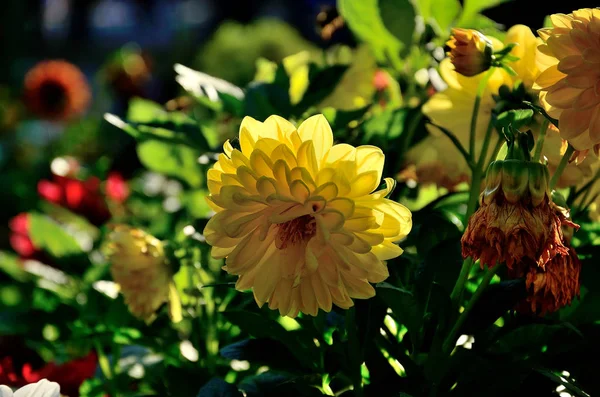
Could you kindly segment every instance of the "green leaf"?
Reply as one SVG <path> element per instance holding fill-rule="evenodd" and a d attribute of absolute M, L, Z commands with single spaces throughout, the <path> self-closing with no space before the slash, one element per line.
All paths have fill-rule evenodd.
<path fill-rule="evenodd" d="M 464 27 L 472 27 L 474 28 L 478 26 L 468 26 L 478 21 L 482 20 L 480 15 L 482 11 L 496 6 L 511 0 L 465 0 L 463 6 L 463 12 L 460 19 L 457 23 L 457 26 Z"/>
<path fill-rule="evenodd" d="M 243 115 L 244 105 L 244 101 L 230 94 L 224 93 L 219 92 L 219 96 L 223 104 L 223 111 L 231 114 L 237 117 L 242 117 Z"/>
<path fill-rule="evenodd" d="M 432 17 L 436 22 L 438 26 L 444 33 L 449 32 L 454 23 L 460 15 L 462 8 L 459 0 L 437 0 L 432 2 L 431 13 Z"/>
<path fill-rule="evenodd" d="M 202 169 L 197 161 L 199 153 L 188 146 L 180 144 L 175 144 L 158 140 L 147 140 L 140 143 L 137 148 L 137 152 L 141 162 L 144 166 L 153 171 L 179 178 L 187 182 L 190 186 L 199 187 L 203 181 L 203 174 Z"/>
<path fill-rule="evenodd" d="M 202 150 L 209 150 L 211 147 L 203 133 L 202 129 L 196 121 L 186 114 L 182 112 L 168 112 L 160 105 L 156 103 L 145 99 L 135 98 L 130 102 L 127 117 L 127 123 L 115 115 L 109 114 L 105 114 L 105 120 L 117 127 L 123 130 L 138 140 L 143 139 L 154 138 L 184 144 Z"/>
<path fill-rule="evenodd" d="M 490 348 L 491 352 L 501 354 L 523 355 L 526 356 L 537 354 L 541 354 L 542 347 L 550 342 L 559 332 L 563 333 L 566 332 L 570 337 L 565 339 L 563 334 L 563 344 L 568 345 L 568 341 L 572 343 L 576 343 L 578 338 L 575 337 L 575 333 L 571 330 L 562 325 L 531 324 L 517 328 L 504 335 Z"/>
<path fill-rule="evenodd" d="M 29 218 L 30 232 L 29 230 L 30 237 L 35 246 L 47 252 L 55 258 L 60 258 L 80 255 L 85 253 L 75 239 L 69 234 L 58 224 L 47 216 L 36 213 L 30 213 Z"/>
<path fill-rule="evenodd" d="M 196 397 L 237 397 L 242 395 L 239 391 L 235 385 L 230 384 L 219 378 L 213 378 L 201 388 Z"/>
<path fill-rule="evenodd" d="M 279 64 L 275 74 L 275 78 L 272 83 L 258 82 L 252 83 L 247 90 L 245 100 L 244 114 L 261 121 L 274 114 L 280 115 L 281 117 L 288 118 L 292 110 L 289 94 L 290 81 L 283 64 Z"/>
<path fill-rule="evenodd" d="M 403 48 L 403 43 L 387 29 L 382 19 L 381 12 L 378 0 L 338 0 L 338 6 L 339 12 L 347 23 L 352 32 L 361 40 L 369 44 L 374 51 L 377 58 L 381 61 L 386 61 L 388 56 L 395 62 L 399 61 L 398 55 Z"/>
<path fill-rule="evenodd" d="M 557 384 L 564 386 L 564 388 L 570 392 L 575 393 L 576 396 L 581 397 L 590 397 L 590 395 L 583 390 L 576 384 L 574 380 L 570 379 L 559 372 L 555 373 L 549 370 L 540 368 L 536 368 L 535 371 L 545 376 L 550 379 Z"/>
<path fill-rule="evenodd" d="M 416 23 L 415 22 L 415 9 L 409 0 L 379 0 L 379 10 L 384 26 L 402 43 L 401 50 L 403 56 L 407 54 L 411 46 Z M 441 7 L 437 4 L 435 8 Z"/>
<path fill-rule="evenodd" d="M 211 213 L 213 213 L 213 209 L 208 205 L 206 198 L 209 194 L 208 190 L 202 189 L 194 190 L 185 193 L 183 197 L 183 201 L 191 216 L 196 219 L 200 219 L 209 218 Z"/>
<path fill-rule="evenodd" d="M 26 272 L 23 268 L 20 263 L 19 257 L 11 253 L 7 252 L 0 251 L 0 270 L 8 275 L 17 281 L 24 282 L 31 279 L 30 274 Z"/>
<path fill-rule="evenodd" d="M 382 282 L 377 285 L 377 294 L 382 298 L 395 314 L 399 322 L 405 325 L 409 332 L 413 345 L 417 344 L 418 339 L 421 328 L 423 317 L 417 301 L 415 297 L 410 291 L 396 287 L 388 283 Z"/>
<path fill-rule="evenodd" d="M 371 106 L 367 104 L 367 106 L 354 110 L 345 111 L 336 109 L 332 107 L 328 107 L 320 110 L 324 116 L 325 116 L 331 127 L 334 132 L 340 130 L 346 131 L 350 122 L 354 121 L 358 121 L 362 119 Z"/>
<path fill-rule="evenodd" d="M 301 100 L 294 108 L 294 114 L 300 115 L 310 107 L 317 105 L 333 92 L 339 82 L 344 74 L 348 69 L 348 65 L 336 65 L 324 68 L 319 68 L 315 65 L 311 63 L 309 74 L 309 85 Z"/>
<path fill-rule="evenodd" d="M 503 112 L 498 115 L 496 122 L 496 128 L 500 131 L 504 128 L 511 126 L 516 129 L 519 129 L 523 127 L 528 125 L 531 121 L 534 115 L 534 111 L 530 109 L 519 109 L 517 110 L 511 110 Z"/>
<path fill-rule="evenodd" d="M 386 141 L 392 140 L 397 138 L 403 133 L 406 117 L 409 110 L 402 108 L 400 109 L 386 109 L 381 113 L 367 119 L 363 124 L 364 134 L 362 138 L 362 143 L 369 143 L 374 137 L 380 137 Z"/>
<path fill-rule="evenodd" d="M 284 344 L 296 357 L 302 364 L 308 368 L 314 368 L 318 365 L 319 359 L 319 352 L 312 339 L 301 331 L 288 332 L 277 322 L 259 314 L 247 311 L 237 310 L 223 312 L 224 317 L 230 322 L 240 327 L 246 333 L 258 338 L 272 338 Z"/>
<path fill-rule="evenodd" d="M 222 357 L 232 360 L 245 360 L 260 365 L 265 365 L 272 369 L 277 369 L 292 372 L 299 372 L 304 373 L 307 369 L 302 366 L 286 345 L 276 340 L 269 338 L 254 338 L 243 340 L 223 347 L 219 352 Z"/>

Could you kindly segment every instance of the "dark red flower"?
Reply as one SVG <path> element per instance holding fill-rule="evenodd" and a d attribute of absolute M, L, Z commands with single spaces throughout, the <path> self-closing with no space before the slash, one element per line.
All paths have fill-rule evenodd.
<path fill-rule="evenodd" d="M 60 365 L 54 363 L 50 363 L 40 366 L 29 361 L 19 362 L 15 357 L 19 356 L 22 352 L 18 352 L 12 356 L 7 356 L 0 358 L 0 384 L 4 384 L 13 387 L 21 387 L 27 384 L 37 382 L 42 379 L 46 379 L 58 383 L 61 388 L 61 395 L 72 397 L 78 397 L 81 384 L 87 379 L 93 377 L 97 366 L 97 354 L 93 352 L 81 358 L 72 360 Z M 34 354 L 36 353 L 24 347 L 26 353 Z"/>
<path fill-rule="evenodd" d="M 105 223 L 110 217 L 110 213 L 103 197 L 100 191 L 100 179 L 92 177 L 84 181 L 68 177 L 64 177 L 55 175 L 53 181 L 41 180 L 38 184 L 38 192 L 43 199 L 58 205 L 63 206 L 80 215 L 85 217 L 94 224 L 99 225 Z"/>
<path fill-rule="evenodd" d="M 97 354 L 93 351 L 84 357 L 72 360 L 60 365 L 53 363 L 49 363 L 39 370 L 36 374 L 41 379 L 46 379 L 58 383 L 61 387 L 61 394 L 70 397 L 79 397 L 79 388 L 84 381 L 94 376 L 98 361 Z M 24 371 L 29 368 L 25 367 Z"/>

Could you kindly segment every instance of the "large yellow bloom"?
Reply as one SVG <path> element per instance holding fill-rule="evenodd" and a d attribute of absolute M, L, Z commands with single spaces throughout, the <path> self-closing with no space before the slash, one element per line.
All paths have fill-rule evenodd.
<path fill-rule="evenodd" d="M 329 124 L 321 114 L 308 119 L 298 127 L 277 116 L 271 116 L 263 123 L 247 116 L 242 122 L 239 135 L 240 149 L 236 149 L 227 141 L 218 161 L 208 173 L 209 201 L 217 213 L 209 221 L 204 231 L 207 242 L 212 245 L 212 257 L 226 259 L 224 270 L 239 277 L 235 287 L 239 290 L 253 289 L 255 300 L 261 306 L 267 302 L 271 309 L 278 309 L 281 315 L 296 316 L 300 311 L 315 316 L 320 308 L 329 312 L 333 304 L 346 309 L 353 305 L 352 298 L 370 298 L 376 293 L 370 283 L 381 282 L 389 276 L 385 260 L 399 256 L 403 251 L 394 243 L 407 236 L 412 224 L 410 210 L 384 197 L 391 191 L 393 181 L 386 179 L 386 188 L 379 189 L 385 157 L 379 148 L 371 146 L 352 147 L 346 144 L 333 145 L 333 136 Z"/>
<path fill-rule="evenodd" d="M 534 88 L 541 90 L 539 95 L 540 101 L 550 115 L 558 119 L 561 136 L 566 139 L 578 150 L 587 150 L 600 143 L 600 9 L 587 9 L 576 10 L 570 14 L 555 14 L 551 16 L 553 27 L 538 30 L 538 34 L 546 42 L 538 47 L 538 64 L 542 72 L 536 80 Z"/>
<path fill-rule="evenodd" d="M 445 128 L 452 132 L 458 139 L 464 147 L 469 148 L 470 126 L 478 85 L 485 74 L 479 74 L 472 77 L 467 77 L 457 73 L 450 59 L 446 58 L 440 63 L 440 74 L 448 86 L 447 90 L 434 94 L 423 107 L 423 113 L 429 117 L 433 123 Z M 497 94 L 500 87 L 505 85 L 512 89 L 518 81 L 522 81 L 526 88 L 530 89 L 537 72 L 535 60 L 531 55 L 539 43 L 529 28 L 523 25 L 515 25 L 508 30 L 504 44 L 495 38 L 489 37 L 495 51 L 511 43 L 518 44 L 510 53 L 521 58 L 509 65 L 517 72 L 518 76 L 512 76 L 502 69 L 496 68 L 490 77 L 483 93 L 480 104 L 476 128 L 476 156 L 480 154 L 482 143 L 496 103 L 493 96 Z M 437 128 L 433 127 L 429 130 L 436 140 L 444 140 L 446 144 L 437 143 L 435 146 L 443 149 L 437 157 L 437 167 L 443 171 L 439 173 L 440 182 L 453 179 L 452 175 L 447 175 L 443 170 L 447 168 L 454 175 L 469 175 L 469 168 L 459 152 L 447 137 L 443 136 Z M 413 149 L 408 153 L 407 158 L 421 158 L 421 150 L 431 150 L 431 145 L 424 145 Z"/>

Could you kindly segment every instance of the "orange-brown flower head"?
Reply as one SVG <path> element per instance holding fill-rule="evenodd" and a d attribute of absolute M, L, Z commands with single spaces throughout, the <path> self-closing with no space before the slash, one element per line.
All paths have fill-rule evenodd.
<path fill-rule="evenodd" d="M 470 256 L 475 260 L 480 259 L 481 266 L 487 265 L 491 267 L 499 263 L 505 263 L 509 269 L 522 263 L 542 267 L 557 254 L 567 254 L 567 249 L 562 242 L 561 219 L 556 213 L 556 206 L 552 200 L 549 188 L 549 172 L 545 165 L 518 158 L 518 152 L 529 154 L 511 146 L 506 160 L 492 162 L 487 171 L 485 188 L 480 197 L 480 207 L 470 219 L 462 239 L 462 253 L 465 258 Z"/>
<path fill-rule="evenodd" d="M 516 275 L 521 277 L 525 276 L 528 295 L 526 299 L 517 306 L 517 311 L 526 314 L 534 314 L 543 315 L 554 312 L 567 305 L 570 305 L 574 297 L 579 296 L 580 292 L 580 281 L 581 263 L 575 251 L 572 247 L 568 247 L 569 252 L 565 255 L 557 255 L 550 261 L 546 265 L 544 269 L 536 266 L 528 266 L 526 274 Z"/>
<path fill-rule="evenodd" d="M 552 117 L 559 119 L 561 137 L 567 140 L 578 150 L 590 149 L 595 145 L 600 144 L 600 69 L 600 9 L 587 8 L 575 11 L 570 14 L 551 14 L 552 27 L 541 29 L 537 33 L 546 42 L 538 47 L 537 58 L 538 66 L 542 72 L 537 78 L 533 88 L 541 90 L 539 94 L 540 102 Z"/>
<path fill-rule="evenodd" d="M 72 64 L 61 60 L 52 60 L 50 61 L 42 61 L 32 68 L 25 76 L 24 89 L 25 100 L 30 110 L 39 117 L 54 121 L 65 121 L 78 116 L 85 112 L 91 99 L 91 94 L 89 86 L 84 75 L 79 68 Z"/>
<path fill-rule="evenodd" d="M 492 44 L 490 40 L 481 33 L 475 30 L 469 29 L 453 28 L 450 40 L 446 43 L 450 49 L 448 54 L 457 72 L 465 76 L 470 77 L 483 72 L 489 69 L 492 63 Z"/>

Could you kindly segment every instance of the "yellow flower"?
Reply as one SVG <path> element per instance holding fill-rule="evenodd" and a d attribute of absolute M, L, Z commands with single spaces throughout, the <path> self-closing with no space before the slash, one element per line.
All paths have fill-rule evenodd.
<path fill-rule="evenodd" d="M 480 32 L 471 29 L 453 28 L 450 40 L 446 43 L 450 49 L 448 55 L 458 74 L 470 77 L 482 73 L 490 68 L 492 61 L 492 44 L 490 40 Z"/>
<path fill-rule="evenodd" d="M 392 190 L 393 180 L 385 179 L 386 187 L 378 191 L 385 157 L 379 148 L 371 146 L 352 147 L 346 144 L 333 145 L 333 136 L 329 124 L 321 114 L 305 120 L 298 128 L 279 116 L 271 116 L 263 123 L 247 116 L 242 122 L 239 135 L 240 149 L 236 149 L 228 142 L 214 167 L 208 173 L 209 201 L 216 213 L 209 221 L 204 231 L 207 242 L 211 245 L 213 258 L 225 258 L 225 271 L 239 277 L 235 287 L 239 290 L 252 289 L 258 306 L 268 303 L 270 309 L 278 309 L 281 315 L 295 316 L 300 312 L 316 316 L 319 308 L 330 312 L 333 303 L 344 309 L 353 306 L 352 298 L 366 299 L 374 296 L 376 290 L 369 284 L 384 281 L 388 276 L 386 260 L 399 256 L 403 250 L 394 244 L 407 235 L 412 225 L 410 210 L 384 197 Z"/>
<path fill-rule="evenodd" d="M 124 225 L 117 225 L 110 233 L 106 249 L 111 265 L 110 271 L 114 280 L 119 286 L 124 296 L 125 302 L 133 315 L 149 323 L 155 318 L 156 312 L 162 304 L 168 302 L 170 306 L 170 314 L 173 321 L 177 322 L 181 320 L 181 309 L 178 296 L 172 281 L 172 272 L 165 255 L 163 245 L 161 241 L 139 229 L 135 229 Z"/>
<path fill-rule="evenodd" d="M 591 178 L 595 173 L 600 162 L 594 154 L 588 154 L 582 162 L 571 162 L 567 164 L 557 183 L 557 188 L 563 188 L 580 185 Z M 567 141 L 562 139 L 557 128 L 552 125 L 550 125 L 546 133 L 542 151 L 543 156 L 547 159 L 550 173 L 554 173 L 568 146 Z"/>
<path fill-rule="evenodd" d="M 538 32 L 544 43 L 538 47 L 538 65 L 542 71 L 535 82 L 534 89 L 540 89 L 539 98 L 546 111 L 553 117 L 559 119 L 560 134 L 578 150 L 587 150 L 600 143 L 600 75 L 598 71 L 600 67 L 600 43 L 598 36 L 600 29 L 600 10 L 587 8 L 575 11 L 569 15 L 561 14 L 550 15 L 553 27 L 541 29 Z"/>
<path fill-rule="evenodd" d="M 453 133 L 465 148 L 469 148 L 470 126 L 478 85 L 483 77 L 483 74 L 467 77 L 460 74 L 453 68 L 451 60 L 447 58 L 440 63 L 440 74 L 449 87 L 445 91 L 434 94 L 423 107 L 423 113 L 430 118 L 433 123 L 447 129 Z M 493 72 L 489 79 L 482 96 L 477 120 L 475 138 L 475 155 L 479 157 L 486 131 L 496 103 L 492 95 L 497 95 L 500 87 L 505 85 L 512 89 L 518 81 L 522 81 L 527 91 L 531 89 L 531 85 L 538 72 L 535 61 L 529 54 L 534 53 L 538 42 L 529 28 L 523 25 L 515 25 L 508 30 L 504 44 L 492 37 L 488 37 L 495 50 L 500 50 L 505 45 L 513 43 L 517 44 L 511 52 L 512 55 L 521 56 L 519 60 L 508 64 L 517 72 L 518 76 L 512 76 L 502 69 L 498 68 Z M 456 175 L 469 175 L 470 171 L 465 161 L 449 139 L 433 126 L 429 126 L 430 133 L 437 139 L 447 142 L 444 144 L 437 142 L 433 147 L 424 145 L 412 149 L 409 158 L 420 158 L 423 151 L 439 150 L 437 155 L 439 171 L 438 178 L 445 181 L 454 180 Z"/>

